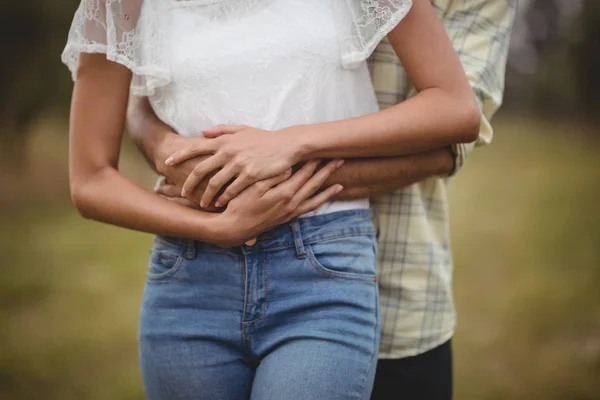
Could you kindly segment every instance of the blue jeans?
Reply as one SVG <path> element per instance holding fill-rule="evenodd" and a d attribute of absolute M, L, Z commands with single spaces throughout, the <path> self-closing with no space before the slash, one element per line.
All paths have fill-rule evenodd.
<path fill-rule="evenodd" d="M 370 210 L 354 210 L 298 219 L 261 235 L 255 245 L 225 250 L 204 242 L 157 237 L 153 248 L 142 305 L 140 329 L 140 361 L 145 391 L 149 400 L 301 400 L 322 399 L 333 400 L 368 399 L 373 385 L 379 338 L 378 291 L 376 279 L 376 243 Z"/>

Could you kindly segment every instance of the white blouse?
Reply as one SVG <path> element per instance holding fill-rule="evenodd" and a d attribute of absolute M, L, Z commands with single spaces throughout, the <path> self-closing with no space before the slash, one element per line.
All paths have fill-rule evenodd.
<path fill-rule="evenodd" d="M 324 122 L 350 118 L 378 111 L 378 107 L 365 60 L 382 38 L 406 15 L 412 3 L 408 0 L 83 0 L 76 14 L 62 58 L 76 78 L 79 54 L 83 52 L 105 53 L 109 59 L 121 63 L 133 71 L 132 91 L 135 95 L 147 95 L 157 116 L 182 136 L 199 136 L 202 129 L 219 124 L 242 124 L 269 130 L 275 130 L 294 125 Z M 324 205 L 310 215 L 368 207 L 368 199 L 351 201 L 336 201 Z"/>

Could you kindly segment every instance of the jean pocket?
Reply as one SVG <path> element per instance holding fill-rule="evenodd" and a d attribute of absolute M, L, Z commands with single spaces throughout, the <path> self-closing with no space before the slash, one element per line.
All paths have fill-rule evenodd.
<path fill-rule="evenodd" d="M 326 241 L 313 243 L 306 246 L 307 257 L 312 266 L 321 274 L 326 276 L 346 279 L 376 282 L 376 264 L 377 258 L 375 252 L 375 239 L 373 235 L 358 235 L 356 236 L 348 236 Z"/>
<path fill-rule="evenodd" d="M 149 266 L 147 276 L 149 280 L 160 280 L 165 279 L 175 274 L 179 270 L 184 259 L 185 246 L 177 241 L 177 239 L 166 238 L 157 236 L 154 240 L 154 244 L 150 254 Z"/>

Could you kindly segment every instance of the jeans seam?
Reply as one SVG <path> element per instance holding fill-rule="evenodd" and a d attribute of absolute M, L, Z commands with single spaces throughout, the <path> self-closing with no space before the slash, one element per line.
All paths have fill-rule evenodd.
<path fill-rule="evenodd" d="M 248 269 L 247 258 L 245 254 L 243 257 L 243 296 L 244 300 L 243 303 L 242 316 L 241 323 L 244 324 L 248 302 Z"/>
<path fill-rule="evenodd" d="M 253 323 L 265 317 L 268 311 L 268 260 L 268 254 L 265 254 L 265 261 L 263 269 L 264 272 L 263 283 L 265 299 L 265 305 L 264 312 L 261 313 L 258 317 L 253 319 L 249 321 L 245 321 L 245 317 L 242 321 L 242 325 L 243 323 L 244 325 Z"/>
<path fill-rule="evenodd" d="M 359 398 L 362 399 L 364 398 L 364 393 L 366 382 L 370 372 L 373 367 L 374 362 L 377 362 L 378 356 L 377 357 L 378 348 L 377 343 L 378 335 L 377 328 L 381 322 L 380 311 L 378 307 L 379 300 L 378 297 L 378 289 L 376 285 L 374 285 L 373 289 L 375 292 L 375 299 L 376 319 L 374 328 L 373 341 L 373 353 L 370 359 L 366 374 L 365 375 L 363 380 L 361 393 Z"/>

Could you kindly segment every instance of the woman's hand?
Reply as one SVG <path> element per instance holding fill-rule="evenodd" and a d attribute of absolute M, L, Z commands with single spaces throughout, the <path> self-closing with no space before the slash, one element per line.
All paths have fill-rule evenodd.
<path fill-rule="evenodd" d="M 266 231 L 301 215 L 314 210 L 329 200 L 344 188 L 340 185 L 334 185 L 321 192 L 317 193 L 328 178 L 342 163 L 337 160 L 331 161 L 317 172 L 320 161 L 314 160 L 305 164 L 302 168 L 292 175 L 290 170 L 272 178 L 255 183 L 232 200 L 225 211 L 217 216 L 215 221 L 220 228 L 218 233 L 212 242 L 224 248 L 240 245 Z"/>
<path fill-rule="evenodd" d="M 217 207 L 225 205 L 232 199 L 249 186 L 259 181 L 272 178 L 282 173 L 300 161 L 295 150 L 293 136 L 282 133 L 263 130 L 245 126 L 219 125 L 213 128 L 202 131 L 205 137 L 194 139 L 191 146 L 176 152 L 165 161 L 167 165 L 173 166 L 200 155 L 211 155 L 196 166 L 182 186 L 182 196 L 187 197 L 206 176 L 212 172 L 220 169 L 209 181 L 201 201 L 201 207 L 211 203 L 213 199 L 225 185 L 229 185 L 216 202 Z"/>

